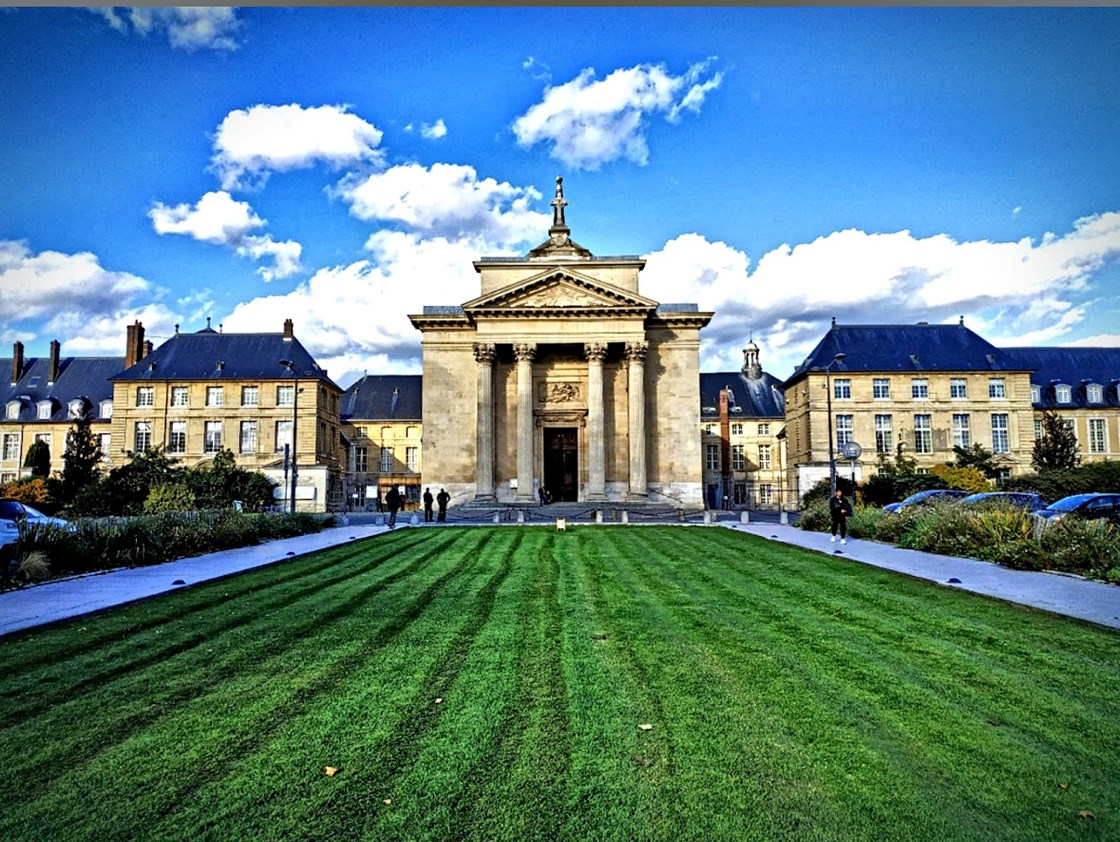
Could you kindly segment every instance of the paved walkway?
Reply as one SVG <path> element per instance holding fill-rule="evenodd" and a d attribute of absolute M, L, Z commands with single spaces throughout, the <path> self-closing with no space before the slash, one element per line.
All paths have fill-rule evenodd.
<path fill-rule="evenodd" d="M 724 524 L 729 528 L 889 570 L 959 589 L 981 594 L 1009 602 L 1120 629 L 1120 586 L 1063 574 L 1014 570 L 990 562 L 945 556 L 898 548 L 890 544 L 850 539 L 847 544 L 831 543 L 828 534 L 801 530 L 792 526 L 764 523 Z"/>
<path fill-rule="evenodd" d="M 0 594 L 0 635 L 82 615 L 196 584 L 385 532 L 388 527 L 354 523 L 313 534 L 146 567 L 110 571 L 46 583 Z M 988 562 L 935 555 L 868 541 L 851 540 L 845 545 L 830 543 L 828 535 L 771 523 L 725 523 L 721 526 L 890 570 L 956 588 L 1120 629 L 1120 587 L 1059 574 L 1009 570 Z"/>

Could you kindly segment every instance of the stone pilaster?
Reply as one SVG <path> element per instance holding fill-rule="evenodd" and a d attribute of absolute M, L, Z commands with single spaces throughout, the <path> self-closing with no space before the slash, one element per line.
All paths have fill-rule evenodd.
<path fill-rule="evenodd" d="M 518 343 L 512 347 L 517 363 L 518 403 L 517 424 L 517 475 L 518 485 L 515 502 L 534 502 L 533 485 L 534 439 L 532 379 L 532 362 L 536 352 L 536 345 L 532 343 Z"/>
<path fill-rule="evenodd" d="M 605 488 L 605 433 L 603 377 L 603 365 L 607 352 L 607 345 L 602 343 L 588 343 L 583 346 L 588 365 L 588 480 L 587 501 L 601 501 L 606 499 Z"/>
<path fill-rule="evenodd" d="M 647 484 L 644 364 L 648 349 L 648 343 L 644 342 L 626 343 L 624 352 L 628 368 L 629 469 L 629 499 L 643 500 L 648 497 Z"/>
<path fill-rule="evenodd" d="M 476 483 L 475 500 L 485 502 L 494 501 L 494 416 L 493 393 L 493 365 L 495 357 L 495 345 L 487 343 L 476 343 L 473 347 L 474 356 L 477 363 L 477 404 L 476 471 Z"/>

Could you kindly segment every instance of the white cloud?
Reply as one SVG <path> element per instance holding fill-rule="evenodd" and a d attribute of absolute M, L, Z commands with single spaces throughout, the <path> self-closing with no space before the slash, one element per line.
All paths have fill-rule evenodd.
<path fill-rule="evenodd" d="M 395 222 L 432 236 L 458 239 L 473 236 L 498 245 L 520 243 L 536 238 L 543 239 L 552 217 L 529 209 L 530 203 L 542 197 L 533 187 L 521 188 L 489 178 L 479 179 L 475 170 L 470 166 L 436 163 L 429 168 L 416 164 L 401 165 L 369 176 L 344 179 L 335 192 L 350 204 L 353 215 L 365 221 Z"/>
<path fill-rule="evenodd" d="M 669 122 L 678 122 L 684 109 L 698 113 L 707 94 L 721 85 L 722 73 L 708 74 L 708 61 L 691 66 L 682 76 L 672 76 L 663 65 L 641 64 L 628 69 L 618 69 L 598 81 L 594 68 L 586 68 L 572 81 L 545 89 L 543 99 L 514 121 L 512 127 L 519 145 L 528 148 L 540 142 L 550 144 L 550 156 L 576 169 L 596 170 L 604 163 L 623 157 L 643 166 L 649 160 L 646 133 L 650 116 L 663 112 Z"/>
<path fill-rule="evenodd" d="M 1066 347 L 1120 347 L 1120 334 L 1100 334 L 1062 343 Z"/>
<path fill-rule="evenodd" d="M 266 281 L 289 276 L 300 271 L 301 244 L 292 241 L 276 242 L 268 234 L 252 236 L 249 232 L 267 225 L 266 221 L 256 215 L 248 203 L 236 201 L 225 191 L 207 192 L 194 207 L 185 203 L 170 207 L 157 201 L 148 213 L 158 234 L 182 234 L 200 241 L 233 247 L 239 255 L 257 260 L 270 257 L 276 261 L 272 267 L 261 267 L 258 271 Z"/>
<path fill-rule="evenodd" d="M 0 333 L 27 340 L 38 338 L 16 325 L 23 320 L 47 318 L 41 329 L 52 338 L 57 338 L 73 353 L 123 353 L 125 327 L 139 318 L 152 333 L 168 332 L 178 316 L 157 300 L 164 293 L 151 282 L 132 273 L 111 271 L 101 266 L 98 257 L 88 252 L 72 254 L 50 251 L 33 254 L 24 242 L 0 241 L 0 298 L 4 303 Z"/>
<path fill-rule="evenodd" d="M 740 367 L 740 350 L 750 330 L 763 350 L 775 349 L 763 366 L 778 376 L 787 377 L 827 330 L 831 315 L 848 324 L 955 321 L 960 314 L 968 314 L 967 324 L 994 344 L 1026 344 L 1059 340 L 1085 318 L 1087 305 L 1077 302 L 1101 266 L 1120 259 L 1120 212 L 1078 219 L 1065 235 L 1046 234 L 1039 242 L 958 242 L 943 234 L 919 239 L 905 231 L 883 235 L 855 230 L 839 231 L 795 247 L 784 245 L 765 254 L 751 271 L 747 255 L 721 242 L 709 242 L 698 234 L 686 234 L 669 241 L 662 250 L 649 255 L 642 283 L 642 293 L 662 301 L 690 300 L 717 313 L 703 334 L 702 365 L 707 370 Z"/>
<path fill-rule="evenodd" d="M 421 135 L 426 139 L 432 140 L 441 139 L 447 135 L 447 129 L 442 117 L 433 124 L 422 123 L 421 128 Z"/>
<path fill-rule="evenodd" d="M 226 190 L 263 185 L 270 173 L 311 167 L 319 161 L 335 168 L 361 163 L 379 165 L 383 164 L 383 154 L 379 147 L 383 133 L 370 123 L 351 113 L 347 105 L 327 105 L 307 108 L 294 104 L 275 106 L 262 104 L 230 112 L 219 126 L 215 135 L 212 165 Z"/>
<path fill-rule="evenodd" d="M 136 33 L 146 36 L 153 32 L 166 32 L 171 47 L 191 52 L 204 48 L 232 51 L 239 47 L 235 37 L 240 25 L 234 8 L 222 7 L 195 6 L 191 7 L 131 7 L 127 9 L 127 18 Z M 88 10 L 102 16 L 115 31 L 128 32 L 128 22 L 112 7 L 95 7 Z"/>

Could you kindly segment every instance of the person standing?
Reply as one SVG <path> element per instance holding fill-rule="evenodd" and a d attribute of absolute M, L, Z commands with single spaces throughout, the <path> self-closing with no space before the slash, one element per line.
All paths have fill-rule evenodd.
<path fill-rule="evenodd" d="M 432 522 L 433 518 L 433 506 L 434 498 L 430 491 L 430 487 L 425 489 L 423 497 L 425 522 Z"/>
<path fill-rule="evenodd" d="M 391 486 L 385 497 L 386 505 L 389 511 L 389 517 L 388 526 L 391 528 L 395 527 L 397 512 L 401 505 L 401 497 L 399 492 L 395 486 Z"/>
<path fill-rule="evenodd" d="M 834 497 L 830 499 L 829 504 L 831 519 L 831 542 L 835 542 L 838 530 L 840 535 L 840 543 L 846 544 L 847 520 L 852 514 L 852 508 L 849 500 L 845 498 L 842 489 L 837 488 Z"/>
<path fill-rule="evenodd" d="M 438 522 L 445 522 L 446 520 L 447 507 L 450 500 L 450 495 L 442 487 L 441 490 L 437 496 L 436 499 L 438 506 Z"/>

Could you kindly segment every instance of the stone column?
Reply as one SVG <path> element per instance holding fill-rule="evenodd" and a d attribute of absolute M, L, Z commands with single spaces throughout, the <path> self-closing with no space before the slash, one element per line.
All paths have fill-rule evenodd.
<path fill-rule="evenodd" d="M 487 343 L 475 343 L 473 347 L 474 356 L 477 362 L 476 485 L 475 501 L 489 502 L 494 500 L 494 417 L 493 394 L 493 365 L 495 357 L 495 345 Z"/>
<path fill-rule="evenodd" d="M 649 344 L 645 342 L 626 343 L 625 350 L 628 372 L 629 462 L 629 499 L 643 500 L 647 498 L 645 410 L 644 363 Z"/>
<path fill-rule="evenodd" d="M 601 501 L 606 499 L 605 488 L 605 436 L 603 374 L 603 363 L 607 353 L 607 345 L 603 343 L 588 343 L 583 346 L 588 365 L 588 460 L 589 478 L 587 496 L 587 501 Z"/>
<path fill-rule="evenodd" d="M 517 480 L 518 484 L 515 502 L 535 502 L 533 492 L 533 472 L 534 438 L 532 380 L 532 363 L 536 350 L 536 345 L 531 343 L 519 343 L 512 346 L 517 363 L 518 393 Z"/>

